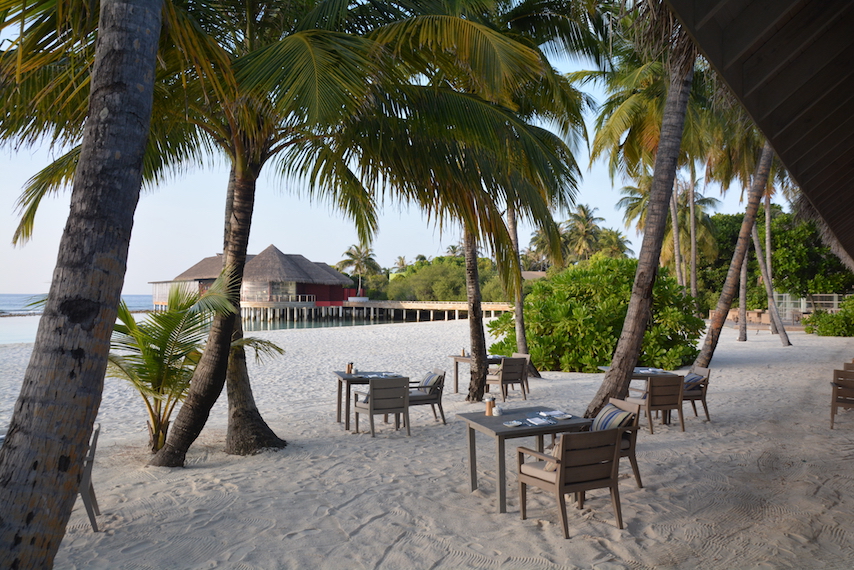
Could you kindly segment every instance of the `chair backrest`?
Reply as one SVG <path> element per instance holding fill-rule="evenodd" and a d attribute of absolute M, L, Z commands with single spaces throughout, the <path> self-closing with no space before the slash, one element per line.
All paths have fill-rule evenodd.
<path fill-rule="evenodd" d="M 833 375 L 833 398 L 839 403 L 854 406 L 854 370 L 834 370 Z"/>
<path fill-rule="evenodd" d="M 90 439 L 90 443 L 89 448 L 86 455 L 84 459 L 84 467 L 94 461 L 95 454 L 100 431 L 101 427 L 100 423 L 94 425 L 94 429 L 92 435 Z"/>
<path fill-rule="evenodd" d="M 675 409 L 681 407 L 684 382 L 684 376 L 678 375 L 671 376 L 666 376 L 650 377 L 648 381 L 647 396 L 649 409 Z"/>
<path fill-rule="evenodd" d="M 844 363 L 843 366 L 843 370 L 848 371 L 854 370 L 854 362 L 850 362 L 852 363 Z"/>
<path fill-rule="evenodd" d="M 708 368 L 697 366 L 692 366 L 689 371 L 704 377 L 708 381 L 710 377 L 711 370 Z"/>
<path fill-rule="evenodd" d="M 433 369 L 433 374 L 439 375 L 439 379 L 435 383 L 431 392 L 433 394 L 441 394 L 443 391 L 446 374 L 445 370 L 437 369 Z"/>
<path fill-rule="evenodd" d="M 527 373 L 527 358 L 502 358 L 499 374 L 500 374 L 502 383 L 519 383 L 524 379 Z"/>
<path fill-rule="evenodd" d="M 558 488 L 596 488 L 600 484 L 607 486 L 609 481 L 617 479 L 618 475 L 621 429 L 611 429 L 602 431 L 563 433 L 557 446 L 559 462 L 558 471 Z"/>
<path fill-rule="evenodd" d="M 408 378 L 372 378 L 369 381 L 370 396 L 369 401 L 372 414 L 387 413 L 392 413 L 396 411 L 402 411 L 408 406 L 409 390 Z"/>

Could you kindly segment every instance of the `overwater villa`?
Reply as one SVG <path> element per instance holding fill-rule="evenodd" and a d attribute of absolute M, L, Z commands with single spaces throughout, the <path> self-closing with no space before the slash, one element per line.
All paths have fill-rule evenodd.
<path fill-rule="evenodd" d="M 271 245 L 257 255 L 247 255 L 241 294 L 241 305 L 244 318 L 268 321 L 277 320 L 291 320 L 340 315 L 345 300 L 358 294 L 352 280 L 325 263 L 311 261 L 299 254 L 285 254 Z M 203 259 L 170 281 L 153 282 L 153 300 L 155 311 L 166 306 L 169 288 L 177 284 L 203 292 L 208 289 L 221 272 L 223 264 L 222 253 Z"/>

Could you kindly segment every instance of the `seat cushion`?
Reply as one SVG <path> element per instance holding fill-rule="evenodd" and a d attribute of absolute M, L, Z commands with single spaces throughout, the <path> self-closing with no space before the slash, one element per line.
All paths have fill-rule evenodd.
<path fill-rule="evenodd" d="M 623 427 L 631 421 L 631 412 L 625 411 L 612 404 L 606 404 L 597 415 L 592 424 L 590 430 L 593 431 L 599 431 Z"/>
<path fill-rule="evenodd" d="M 420 402 L 421 401 L 429 401 L 433 402 L 436 401 L 436 396 L 427 392 L 426 392 L 419 388 L 414 389 L 410 389 L 409 396 L 409 403 L 412 405 Z"/>
<path fill-rule="evenodd" d="M 697 390 L 705 379 L 705 377 L 695 373 L 691 372 L 685 376 L 684 380 L 684 384 L 683 391 Z"/>
<path fill-rule="evenodd" d="M 557 474 L 555 469 L 547 470 L 547 462 L 543 461 L 521 463 L 520 471 L 524 474 L 546 481 L 553 482 L 557 482 Z M 554 463 L 548 462 L 554 465 Z"/>

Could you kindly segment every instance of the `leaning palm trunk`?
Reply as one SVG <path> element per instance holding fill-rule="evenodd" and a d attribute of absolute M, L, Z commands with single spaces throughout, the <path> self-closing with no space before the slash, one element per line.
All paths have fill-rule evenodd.
<path fill-rule="evenodd" d="M 524 301 L 522 293 L 522 286 L 523 280 L 521 274 L 521 265 L 519 265 L 519 272 L 514 286 L 514 317 L 517 352 L 524 354 L 528 354 L 528 346 L 526 336 L 526 331 L 524 317 Z M 519 258 L 519 247 L 516 214 L 515 208 L 512 204 L 508 204 L 507 213 L 507 224 L 515 256 L 518 261 Z M 540 373 L 529 359 L 528 368 L 528 374 L 533 377 L 540 378 Z"/>
<path fill-rule="evenodd" d="M 68 219 L 60 243 L 56 267 L 31 358 L 0 455 L 0 568 L 50 568 L 61 544 L 77 493 L 89 440 L 100 403 L 112 329 L 123 284 L 132 225 L 142 179 L 142 166 L 151 115 L 156 52 L 160 29 L 162 2 L 101 0 L 99 34 L 92 74 L 88 116 L 72 193 Z"/>
<path fill-rule="evenodd" d="M 670 205 L 671 215 L 671 220 L 673 239 L 673 248 L 674 250 L 673 259 L 676 271 L 677 283 L 682 287 L 686 286 L 686 281 L 684 276 L 683 269 L 679 231 L 678 214 L 678 209 L 675 190 L 671 195 Z"/>
<path fill-rule="evenodd" d="M 627 394 L 632 372 L 638 358 L 651 311 L 652 291 L 658 269 L 669 204 L 673 188 L 693 73 L 693 63 L 684 73 L 672 72 L 663 117 L 659 147 L 655 163 L 642 245 L 628 309 L 621 334 L 612 360 L 611 367 L 597 393 L 589 405 L 585 415 L 591 418 L 612 397 L 623 398 Z"/>
<path fill-rule="evenodd" d="M 237 314 L 215 315 L 203 355 L 195 371 L 185 400 L 173 424 L 165 444 L 151 461 L 150 465 L 175 467 L 183 466 L 187 452 L 202 430 L 209 416 L 210 410 L 220 395 L 225 384 L 235 319 L 240 316 L 239 295 L 239 285 L 242 281 L 246 258 L 257 176 L 249 173 L 259 169 L 244 168 L 242 177 L 238 177 L 233 166 L 229 181 L 227 216 L 224 244 L 224 267 L 232 271 L 237 286 L 233 303 Z"/>
<path fill-rule="evenodd" d="M 751 236 L 751 230 L 755 222 L 757 212 L 768 178 L 773 156 L 773 150 L 767 140 L 754 174 L 748 198 L 748 202 L 734 253 L 716 309 L 713 313 L 707 334 L 702 348 L 694 364 L 695 366 L 708 367 L 720 337 L 721 332 L 736 291 L 741 266 L 744 261 Z"/>
<path fill-rule="evenodd" d="M 263 419 L 256 405 L 252 391 L 246 361 L 246 353 L 241 345 L 232 349 L 227 375 L 228 423 L 225 453 L 236 455 L 247 455 L 254 454 L 265 448 L 282 448 L 287 445 L 286 441 L 278 437 Z M 235 322 L 234 340 L 243 338 L 242 320 L 238 318 Z"/>
<path fill-rule="evenodd" d="M 690 289 L 692 297 L 696 300 L 698 297 L 697 274 L 697 241 L 696 228 L 695 195 L 695 176 L 693 165 L 691 171 L 691 179 L 688 188 L 689 195 L 688 196 L 690 221 L 689 220 L 690 228 Z"/>
<path fill-rule="evenodd" d="M 766 266 L 768 283 L 771 284 L 772 292 L 771 296 L 773 297 L 772 264 L 771 225 L 771 197 L 769 192 L 766 192 L 764 199 L 765 223 L 765 262 Z M 770 327 L 772 334 L 779 334 L 773 319 L 772 319 Z"/>
<path fill-rule="evenodd" d="M 745 255 L 740 271 L 739 288 L 738 333 L 737 341 L 743 342 L 747 342 L 747 312 L 748 268 L 748 256 Z"/>
<path fill-rule="evenodd" d="M 789 346 L 791 345 L 779 314 L 773 294 L 773 290 L 763 254 L 761 245 L 759 241 L 759 233 L 754 223 L 752 230 L 752 236 L 757 259 L 759 263 L 761 274 L 765 285 L 766 293 L 768 297 L 768 309 L 770 317 L 771 325 L 777 332 L 780 336 L 780 339 L 783 346 Z"/>
<path fill-rule="evenodd" d="M 466 285 L 468 306 L 471 347 L 471 377 L 467 402 L 482 401 L 485 389 L 487 369 L 485 336 L 483 324 L 479 278 L 477 263 L 477 239 L 469 230 L 464 229 L 464 248 L 466 272 Z"/>

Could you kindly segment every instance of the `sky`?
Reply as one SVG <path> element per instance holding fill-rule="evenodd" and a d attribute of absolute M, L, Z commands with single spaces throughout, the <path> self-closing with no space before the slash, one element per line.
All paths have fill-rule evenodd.
<path fill-rule="evenodd" d="M 143 193 L 136 212 L 123 294 L 151 294 L 151 281 L 169 281 L 203 258 L 221 252 L 225 193 L 228 175 L 227 167 L 206 165 Z M 0 151 L 0 266 L 0 294 L 42 294 L 48 291 L 61 235 L 68 213 L 70 189 L 43 201 L 37 214 L 33 239 L 22 246 L 12 246 L 11 239 L 19 218 L 15 206 L 26 180 L 49 162 L 51 154 L 45 149 L 11 151 L 7 148 Z M 272 244 L 285 253 L 303 255 L 312 261 L 320 261 L 333 265 L 343 258 L 343 252 L 358 241 L 352 223 L 327 205 L 284 190 L 274 177 L 262 174 L 258 188 L 248 253 L 257 253 Z M 387 204 L 382 211 L 378 234 L 372 245 L 377 260 L 382 267 L 392 267 L 399 255 L 411 262 L 419 254 L 431 257 L 444 254 L 448 246 L 460 242 L 459 228 L 447 226 L 441 234 L 418 209 L 403 209 Z M 598 164 L 588 171 L 586 156 L 579 160 L 585 173 L 575 202 L 597 208 L 596 214 L 606 220 L 599 225 L 621 230 L 629 237 L 636 255 L 642 238 L 624 227 L 621 211 L 615 208 L 623 182 L 612 184 L 603 165 Z M 732 213 L 741 212 L 737 192 L 730 192 L 717 211 Z M 519 231 L 521 245 L 525 248 L 530 238 L 533 226 L 522 224 Z M 567 217 L 567 212 L 557 212 L 554 219 L 561 221 Z"/>

